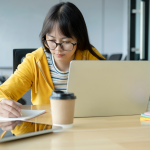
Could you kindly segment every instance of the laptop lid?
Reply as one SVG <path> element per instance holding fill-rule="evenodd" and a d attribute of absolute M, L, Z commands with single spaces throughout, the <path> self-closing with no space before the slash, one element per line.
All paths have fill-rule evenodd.
<path fill-rule="evenodd" d="M 75 105 L 75 117 L 82 117 L 101 116 L 105 116 L 128 115 L 135 115 L 143 113 L 147 110 L 148 103 L 150 92 L 150 61 L 90 61 L 76 61 L 71 61 L 68 81 L 67 90 L 69 92 L 73 92 L 77 97 Z"/>

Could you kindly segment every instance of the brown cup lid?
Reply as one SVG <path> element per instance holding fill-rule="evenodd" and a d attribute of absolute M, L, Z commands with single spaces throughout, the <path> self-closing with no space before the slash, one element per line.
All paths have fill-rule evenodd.
<path fill-rule="evenodd" d="M 51 97 L 50 95 L 50 99 L 54 99 L 58 100 L 63 99 L 63 100 L 76 99 L 76 95 L 75 97 L 74 93 L 65 92 L 56 90 L 54 92 L 53 90 Z"/>

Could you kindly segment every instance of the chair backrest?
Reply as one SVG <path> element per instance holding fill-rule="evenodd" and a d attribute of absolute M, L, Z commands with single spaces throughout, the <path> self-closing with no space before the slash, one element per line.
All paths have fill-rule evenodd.
<path fill-rule="evenodd" d="M 32 49 L 13 49 L 13 72 L 16 70 L 18 65 L 22 62 L 25 57 L 26 54 L 29 53 L 34 52 L 32 51 L 36 50 L 36 48 Z M 17 101 L 19 102 L 23 105 L 32 105 L 31 100 L 31 88 L 30 90 L 26 92 L 22 98 Z"/>
<path fill-rule="evenodd" d="M 121 60 L 122 56 L 122 54 L 112 54 L 109 58 L 108 60 Z"/>
<path fill-rule="evenodd" d="M 103 55 L 106 59 L 107 61 L 107 56 L 109 55 L 105 54 L 102 54 L 102 57 Z"/>
<path fill-rule="evenodd" d="M 127 54 L 124 59 L 125 60 L 127 60 Z"/>
<path fill-rule="evenodd" d="M 13 73 L 17 68 L 17 67 L 23 60 L 23 59 L 27 53 L 30 53 L 34 51 L 35 50 L 37 49 L 35 48 L 33 49 L 13 49 Z"/>

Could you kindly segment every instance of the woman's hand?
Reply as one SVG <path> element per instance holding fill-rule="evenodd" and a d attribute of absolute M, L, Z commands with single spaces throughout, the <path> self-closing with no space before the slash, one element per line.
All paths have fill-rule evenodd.
<path fill-rule="evenodd" d="M 13 130 L 16 126 L 21 124 L 23 122 L 21 121 L 11 121 L 7 122 L 0 122 L 0 128 L 4 131 L 8 131 Z"/>
<path fill-rule="evenodd" d="M 22 104 L 19 103 L 13 100 L 3 99 L 0 103 L 0 116 L 3 117 L 12 118 L 21 117 L 21 112 L 20 114 L 21 110 Z"/>

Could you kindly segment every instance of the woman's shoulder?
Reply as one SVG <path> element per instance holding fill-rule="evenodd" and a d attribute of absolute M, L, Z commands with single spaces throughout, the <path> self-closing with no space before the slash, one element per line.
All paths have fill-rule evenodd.
<path fill-rule="evenodd" d="M 83 60 L 100 60 L 97 58 L 92 54 L 91 54 L 89 50 L 82 50 L 84 51 L 78 50 L 77 53 L 79 59 L 79 54 L 81 56 Z M 105 59 L 95 47 L 92 47 L 92 50 L 100 57 L 104 59 Z"/>
<path fill-rule="evenodd" d="M 92 47 L 92 50 L 101 58 L 105 60 L 105 59 L 99 51 L 94 47 Z M 92 55 L 93 56 L 90 52 L 89 51 L 90 55 Z M 94 57 L 95 57 L 96 56 L 94 56 Z M 97 59 L 97 58 L 96 57 L 96 59 Z"/>
<path fill-rule="evenodd" d="M 41 47 L 37 49 L 31 53 L 28 53 L 26 56 L 27 58 L 32 57 L 34 57 L 37 61 L 41 59 L 45 53 L 44 54 L 44 50 L 43 47 Z"/>

